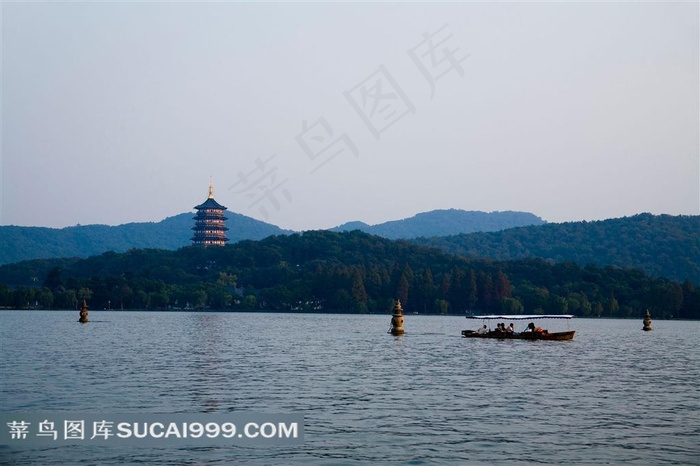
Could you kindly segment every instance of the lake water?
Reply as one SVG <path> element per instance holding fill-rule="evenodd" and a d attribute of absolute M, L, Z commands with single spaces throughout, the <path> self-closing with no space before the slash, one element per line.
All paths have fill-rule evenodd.
<path fill-rule="evenodd" d="M 271 413 L 301 413 L 306 417 L 304 445 L 253 447 L 127 447 L 84 445 L 32 449 L 0 446 L 1 464 L 368 464 L 501 464 L 526 463 L 569 464 L 700 464 L 700 322 L 653 320 L 654 332 L 642 332 L 642 321 L 575 319 L 568 324 L 577 332 L 573 342 L 498 341 L 460 338 L 460 331 L 480 323 L 457 317 L 406 316 L 405 337 L 386 335 L 391 316 L 285 314 L 113 312 L 90 311 L 90 324 L 77 324 L 78 312 L 4 311 L 0 313 L 0 412 L 70 411 L 92 413 L 226 413 L 244 411 Z M 566 323 L 558 320 L 548 325 L 551 331 Z"/>

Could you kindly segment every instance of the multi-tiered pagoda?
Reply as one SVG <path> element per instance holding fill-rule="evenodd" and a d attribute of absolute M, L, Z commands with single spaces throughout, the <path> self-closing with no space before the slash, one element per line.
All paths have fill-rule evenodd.
<path fill-rule="evenodd" d="M 194 235 L 191 239 L 195 245 L 210 246 L 214 245 L 219 246 L 225 245 L 228 240 L 225 233 L 228 228 L 224 225 L 227 218 L 223 215 L 227 208 L 215 201 L 213 194 L 213 182 L 210 181 L 209 192 L 209 196 L 205 202 L 194 207 L 198 211 L 194 219 L 196 225 L 192 228 L 194 231 Z"/>

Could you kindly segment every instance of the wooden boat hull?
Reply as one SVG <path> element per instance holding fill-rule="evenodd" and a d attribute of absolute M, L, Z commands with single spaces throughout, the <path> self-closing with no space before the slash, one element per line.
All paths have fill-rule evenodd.
<path fill-rule="evenodd" d="M 462 330 L 462 336 L 468 338 L 484 338 L 510 340 L 510 339 L 523 340 L 534 340 L 559 341 L 572 340 L 576 331 L 556 332 L 549 333 L 539 332 L 525 332 L 514 334 L 499 332 L 491 332 L 483 334 L 480 334 L 472 330 Z"/>

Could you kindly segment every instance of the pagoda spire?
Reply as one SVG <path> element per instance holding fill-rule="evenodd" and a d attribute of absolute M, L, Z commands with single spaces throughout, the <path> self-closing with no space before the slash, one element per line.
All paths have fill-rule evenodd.
<path fill-rule="evenodd" d="M 209 190 L 208 199 L 214 199 L 213 190 L 213 177 L 210 177 Z"/>

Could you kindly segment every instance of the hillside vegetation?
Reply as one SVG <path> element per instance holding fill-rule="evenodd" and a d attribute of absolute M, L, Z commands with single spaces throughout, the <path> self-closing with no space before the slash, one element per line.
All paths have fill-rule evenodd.
<path fill-rule="evenodd" d="M 651 275 L 700 284 L 700 216 L 678 216 L 641 214 L 636 216 L 592 222 L 575 222 L 507 228 L 516 224 L 543 222 L 537 216 L 520 212 L 468 212 L 457 210 L 425 212 L 409 219 L 370 226 L 357 222 L 349 223 L 336 229 L 365 230 L 380 236 L 395 237 L 418 235 L 425 237 L 410 239 L 419 244 L 437 247 L 449 253 L 471 257 L 483 257 L 501 261 L 515 259 L 538 258 L 559 263 L 573 262 L 583 266 L 588 264 L 637 268 Z M 80 226 L 61 229 L 4 226 L 0 228 L 0 264 L 36 258 L 73 257 L 87 257 L 109 251 L 122 252 L 134 248 L 176 249 L 190 244 L 193 214 L 181 214 L 156 223 L 134 223 L 112 227 L 101 225 Z M 293 233 L 245 216 L 227 211 L 230 243 L 245 240 L 257 240 L 273 235 Z M 471 233 L 440 237 L 426 237 L 432 234 L 446 234 L 451 231 L 467 231 L 506 228 L 500 231 Z"/>
<path fill-rule="evenodd" d="M 700 216 L 679 216 L 640 214 L 636 216 L 590 222 L 575 222 L 516 228 L 497 232 L 464 234 L 440 238 L 423 238 L 415 240 L 419 244 L 434 246 L 450 253 L 467 256 L 485 257 L 497 260 L 510 260 L 536 257 L 557 262 L 574 262 L 580 265 L 593 264 L 601 266 L 609 265 L 637 268 L 655 276 L 661 276 L 681 281 L 687 279 L 696 284 L 700 283 Z"/>
<path fill-rule="evenodd" d="M 109 251 L 123 252 L 133 248 L 152 248 L 173 250 L 191 244 L 190 240 L 194 223 L 192 213 L 184 213 L 155 222 L 131 223 L 117 226 L 97 225 L 74 226 L 60 229 L 38 227 L 0 226 L 0 265 L 24 260 L 69 257 L 87 257 Z M 245 239 L 261 239 L 266 237 L 290 232 L 269 224 L 242 215 L 227 211 L 228 237 L 232 243 Z"/>
<path fill-rule="evenodd" d="M 189 245 L 194 224 L 193 213 L 184 213 L 155 222 L 131 223 L 117 226 L 97 225 L 76 226 L 59 229 L 38 227 L 0 226 L 0 265 L 24 260 L 69 257 L 87 257 L 109 251 L 122 252 L 134 248 L 151 248 L 172 250 Z M 453 209 L 419 214 L 412 218 L 370 226 L 357 221 L 338 227 L 339 231 L 358 229 L 389 238 L 411 238 L 423 236 L 441 236 L 466 232 L 491 231 L 518 226 L 544 223 L 541 219 L 532 214 L 519 212 L 467 212 Z M 228 239 L 233 243 L 243 240 L 258 240 L 272 235 L 289 234 L 293 232 L 246 216 L 227 211 Z"/>
<path fill-rule="evenodd" d="M 438 314 L 474 312 L 575 314 L 579 316 L 640 317 L 650 308 L 655 318 L 700 318 L 700 298 L 692 283 L 650 277 L 641 271 L 614 267 L 580 266 L 570 263 L 554 264 L 538 259 L 503 262 L 453 256 L 434 248 L 423 247 L 403 241 L 393 241 L 359 232 L 343 233 L 314 231 L 286 236 L 273 236 L 260 241 L 244 241 L 224 247 L 203 248 L 189 246 L 176 251 L 156 250 L 131 250 L 125 253 L 107 253 L 86 259 L 38 260 L 0 266 L 0 306 L 75 308 L 80 300 L 87 299 L 92 308 L 157 309 L 201 308 L 325 312 L 387 312 L 395 298 L 401 299 L 407 312 Z"/>

